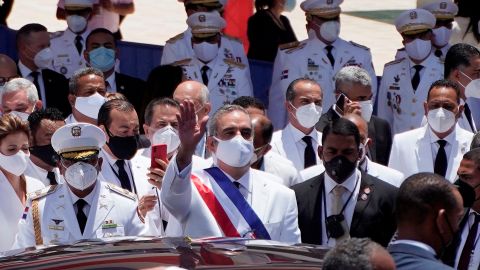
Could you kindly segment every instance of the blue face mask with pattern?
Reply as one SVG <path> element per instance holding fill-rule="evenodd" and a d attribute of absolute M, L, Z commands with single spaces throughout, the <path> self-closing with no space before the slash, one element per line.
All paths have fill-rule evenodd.
<path fill-rule="evenodd" d="M 110 70 L 114 67 L 115 63 L 115 52 L 113 49 L 109 49 L 104 47 L 101 47 L 94 49 L 89 52 L 89 56 L 90 64 L 91 66 L 100 70 L 103 72 L 106 72 Z"/>

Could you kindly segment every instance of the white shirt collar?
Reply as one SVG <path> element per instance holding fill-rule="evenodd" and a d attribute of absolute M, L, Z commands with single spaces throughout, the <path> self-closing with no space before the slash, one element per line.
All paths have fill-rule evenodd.
<path fill-rule="evenodd" d="M 30 76 L 30 73 L 34 71 L 32 70 L 31 70 L 20 61 L 22 60 L 19 60 L 18 65 L 18 67 L 22 76 L 22 77 L 26 78 L 24 77 Z M 41 75 L 41 69 L 37 69 L 36 71 L 40 72 Z"/>
<path fill-rule="evenodd" d="M 118 159 L 115 157 L 111 155 L 110 155 L 103 147 L 101 151 L 102 157 L 104 157 L 104 163 L 106 158 L 106 160 L 111 166 L 117 165 L 115 163 Z"/>
<path fill-rule="evenodd" d="M 250 169 L 242 176 L 237 180 L 236 180 L 224 171 L 219 168 L 232 182 L 239 182 L 243 188 L 249 192 L 250 194 L 251 192 L 251 180 L 250 182 L 251 174 L 251 169 Z"/>
<path fill-rule="evenodd" d="M 112 74 L 104 80 L 109 83 L 109 89 L 108 88 L 107 86 L 107 93 L 108 92 L 116 92 L 116 79 L 115 72 L 112 72 Z M 110 91 L 108 91 L 108 90 L 110 89 Z"/>
<path fill-rule="evenodd" d="M 88 195 L 83 198 L 82 199 L 86 201 L 90 207 L 92 207 L 94 196 L 94 195 L 99 187 L 97 186 L 101 185 L 101 184 L 98 179 L 97 179 L 95 183 L 95 187 L 94 188 Z M 67 185 L 67 188 L 71 196 L 72 202 L 74 205 L 80 198 L 73 193 Z"/>
<path fill-rule="evenodd" d="M 290 130 L 294 138 L 295 142 L 297 142 L 301 141 L 303 137 L 307 136 L 311 136 L 314 141 L 318 144 L 319 144 L 318 132 L 314 127 L 313 129 L 309 134 L 305 134 L 296 128 L 290 123 L 284 128 L 289 129 L 290 129 Z"/>
<path fill-rule="evenodd" d="M 341 184 L 336 183 L 325 171 L 324 177 L 325 183 L 325 190 L 326 194 L 329 194 L 337 185 L 341 185 L 343 186 L 350 192 L 354 192 L 355 186 L 361 175 L 360 171 L 356 168 L 354 172 L 351 176 L 350 176 Z"/>
<path fill-rule="evenodd" d="M 431 127 L 430 127 L 427 122 L 427 132 L 429 133 L 430 143 L 437 143 L 438 139 L 439 140 L 441 139 L 432 131 Z M 447 141 L 448 144 L 446 145 L 453 145 L 453 144 L 455 140 L 455 136 L 456 128 L 458 127 L 455 127 L 450 134 L 447 135 L 443 140 Z"/>
<path fill-rule="evenodd" d="M 404 240 L 396 240 L 392 243 L 397 244 L 405 244 L 415 246 L 422 249 L 427 251 L 431 253 L 435 256 L 437 255 L 434 249 L 430 246 L 424 243 L 418 241 L 412 240 L 402 239 Z"/>

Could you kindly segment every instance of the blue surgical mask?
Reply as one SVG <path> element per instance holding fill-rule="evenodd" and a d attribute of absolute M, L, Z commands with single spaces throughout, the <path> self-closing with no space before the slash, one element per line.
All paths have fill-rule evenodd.
<path fill-rule="evenodd" d="M 285 0 L 284 9 L 287 12 L 292 12 L 296 5 L 296 0 Z"/>
<path fill-rule="evenodd" d="M 100 70 L 103 72 L 106 72 L 110 70 L 114 67 L 115 63 L 115 52 L 113 49 L 109 49 L 104 47 L 101 47 L 94 49 L 89 52 L 89 56 L 90 64 L 91 66 Z"/>

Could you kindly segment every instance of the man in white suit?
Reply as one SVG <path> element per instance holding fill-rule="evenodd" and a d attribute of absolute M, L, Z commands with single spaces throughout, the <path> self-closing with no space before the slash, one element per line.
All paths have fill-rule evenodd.
<path fill-rule="evenodd" d="M 274 132 L 271 143 L 272 147 L 272 151 L 290 160 L 298 171 L 302 170 L 320 163 L 318 155 L 318 147 L 321 143 L 321 133 L 316 130 L 314 126 L 320 118 L 322 111 L 322 91 L 319 84 L 312 79 L 300 78 L 291 82 L 286 91 L 286 100 L 284 104 L 288 113 L 288 123 L 286 127 L 279 131 Z"/>
<path fill-rule="evenodd" d="M 433 83 L 428 92 L 426 102 L 424 102 L 424 109 L 428 124 L 422 127 L 406 132 L 395 135 L 389 161 L 389 167 L 397 170 L 401 172 L 407 177 L 418 172 L 434 172 L 453 182 L 457 174 L 457 169 L 462 159 L 463 154 L 467 152 L 474 134 L 459 127 L 457 122 L 463 111 L 463 105 L 460 105 L 460 91 L 456 83 L 446 80 L 440 80 Z"/>
<path fill-rule="evenodd" d="M 114 185 L 103 182 L 99 173 L 102 161 L 98 154 L 106 139 L 102 130 L 95 126 L 85 123 L 74 123 L 62 127 L 55 132 L 52 138 L 52 146 L 60 156 L 59 167 L 66 183 L 50 186 L 29 196 L 29 204 L 19 225 L 19 230 L 13 248 L 22 248 L 41 245 L 66 244 L 83 239 L 105 238 L 119 236 L 135 236 L 143 233 L 144 227 L 137 214 L 137 200 L 135 195 Z"/>
<path fill-rule="evenodd" d="M 216 166 L 205 170 L 192 171 L 192 157 L 196 146 L 205 131 L 207 116 L 202 119 L 197 123 L 193 101 L 184 101 L 181 106 L 179 121 L 179 134 L 181 145 L 177 154 L 170 163 L 164 177 L 161 195 L 162 201 L 171 214 L 181 223 L 184 235 L 195 237 L 217 236 L 252 237 L 292 243 L 300 243 L 300 232 L 298 227 L 296 201 L 293 191 L 271 180 L 274 176 L 249 168 L 253 155 L 253 131 L 249 115 L 244 109 L 236 105 L 226 105 L 217 111 L 209 122 L 209 136 L 207 140 L 207 146 L 216 159 Z"/>

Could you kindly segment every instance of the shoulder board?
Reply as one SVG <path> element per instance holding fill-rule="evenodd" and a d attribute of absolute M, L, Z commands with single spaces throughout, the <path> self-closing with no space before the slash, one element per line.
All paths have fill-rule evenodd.
<path fill-rule="evenodd" d="M 192 59 L 190 58 L 185 58 L 187 59 L 183 59 L 178 61 L 173 62 L 171 65 L 176 66 L 181 66 L 189 64 Z"/>
<path fill-rule="evenodd" d="M 63 35 L 64 31 L 58 31 L 56 32 L 50 33 L 50 39 L 54 39 L 59 37 Z"/>
<path fill-rule="evenodd" d="M 58 187 L 58 185 L 51 185 L 44 188 L 28 194 L 27 197 L 32 200 L 36 200 L 46 196 L 56 191 Z"/>
<path fill-rule="evenodd" d="M 245 68 L 245 64 L 241 63 L 229 58 L 225 58 L 227 59 L 224 59 L 224 62 L 230 66 L 234 66 L 240 68 L 240 69 L 244 69 Z"/>
<path fill-rule="evenodd" d="M 242 43 L 241 39 L 240 39 L 236 37 L 231 36 L 226 34 L 223 34 L 222 36 L 232 41 L 233 41 L 237 42 Z"/>
<path fill-rule="evenodd" d="M 135 194 L 127 190 L 112 184 L 106 184 L 106 187 L 112 191 L 121 195 L 128 198 L 133 200 L 136 201 L 137 197 Z"/>
<path fill-rule="evenodd" d="M 397 49 L 397 51 L 405 51 L 405 47 Z"/>
<path fill-rule="evenodd" d="M 174 43 L 179 40 L 183 38 L 184 37 L 184 33 L 181 33 L 167 40 L 166 43 Z"/>
<path fill-rule="evenodd" d="M 366 50 L 370 50 L 370 48 L 365 46 L 352 41 L 350 41 L 351 44 L 355 46 Z"/>
<path fill-rule="evenodd" d="M 401 59 L 394 60 L 389 62 L 384 65 L 385 66 L 387 66 L 395 64 L 402 62 L 405 58 L 399 58 Z"/>
<path fill-rule="evenodd" d="M 282 50 L 288 49 L 295 48 L 300 46 L 301 42 L 297 41 L 292 42 L 286 43 L 279 45 L 279 49 Z"/>

